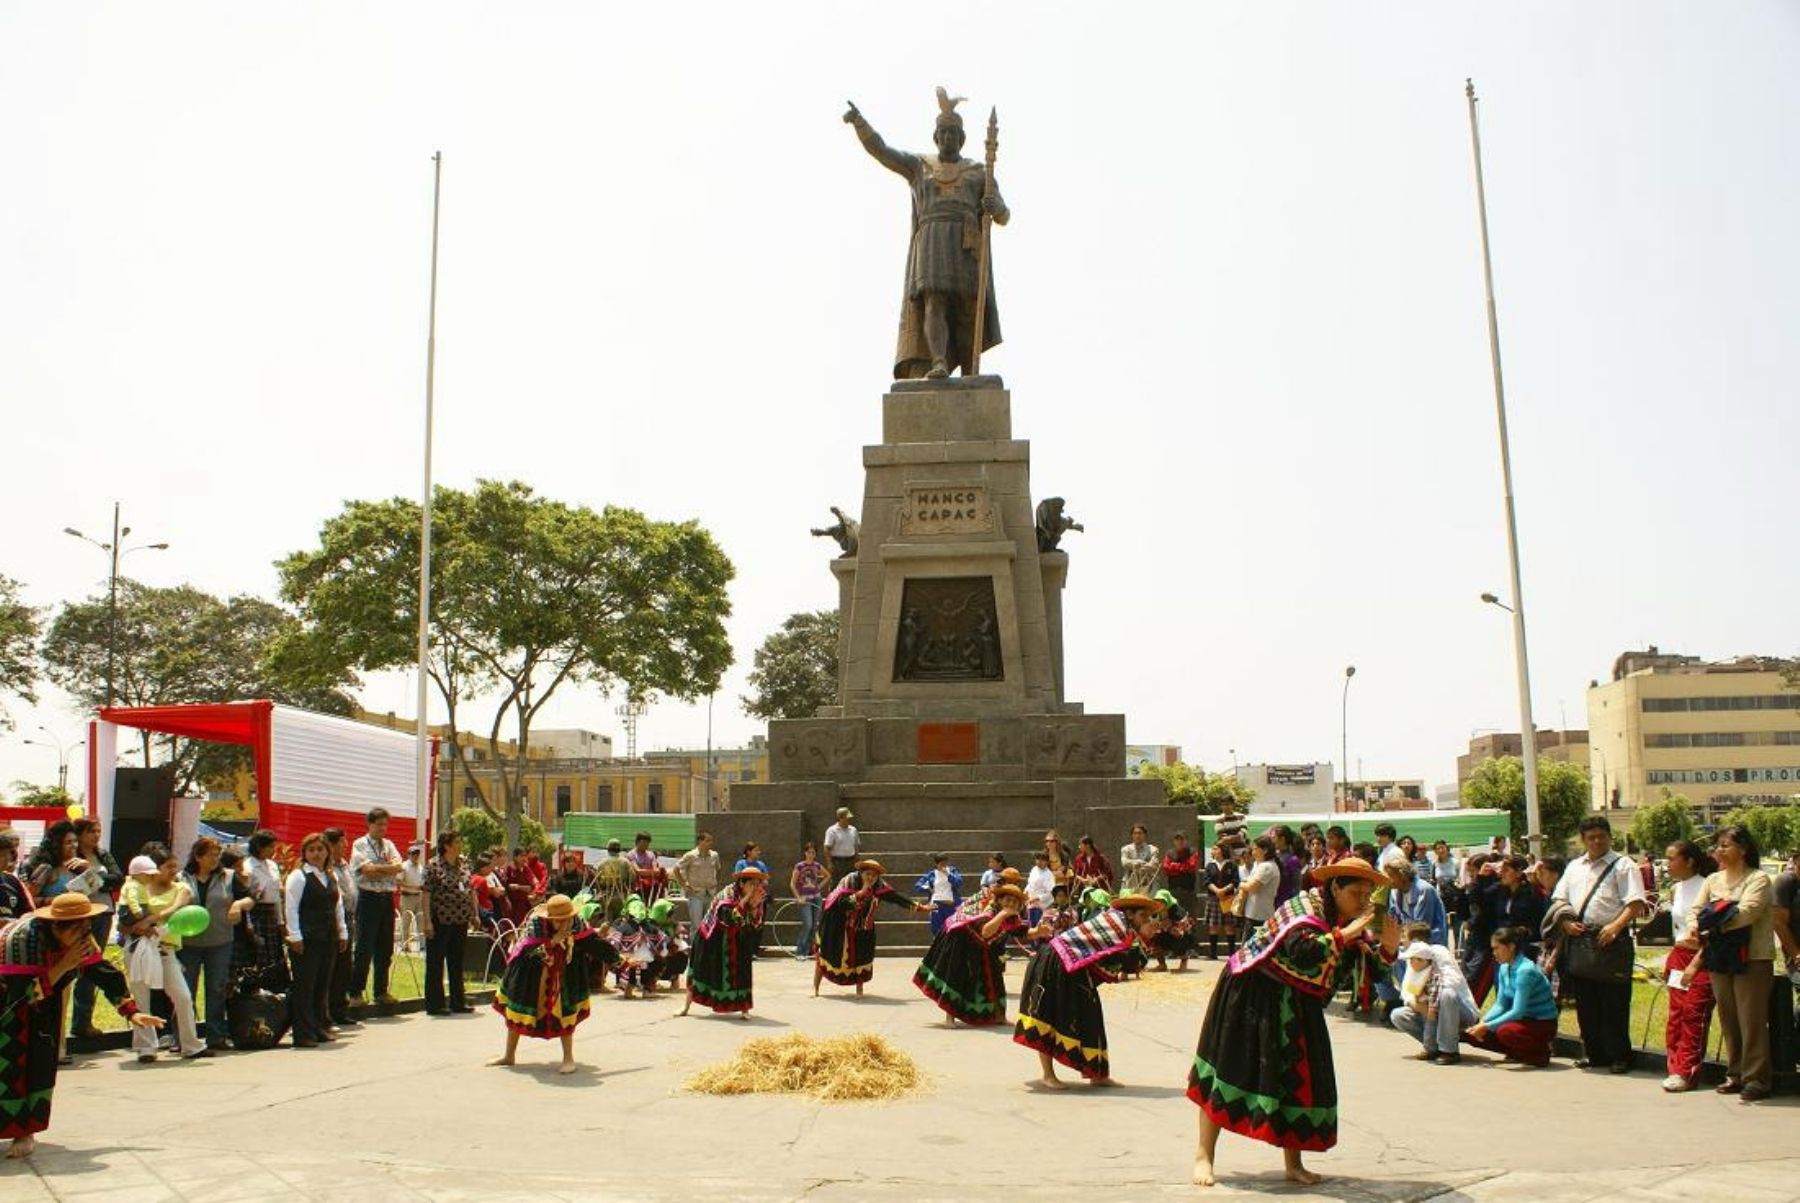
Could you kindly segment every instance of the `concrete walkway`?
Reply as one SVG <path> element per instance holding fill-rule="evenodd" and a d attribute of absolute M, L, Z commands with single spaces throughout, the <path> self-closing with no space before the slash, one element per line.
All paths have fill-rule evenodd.
<path fill-rule="evenodd" d="M 63 1072 L 52 1125 L 31 1162 L 0 1167 L 0 1200 L 355 1200 L 772 1200 L 847 1201 L 1151 1199 L 1202 1197 L 1187 1184 L 1196 1109 L 1183 1098 L 1184 1076 L 1214 968 L 1105 988 L 1114 1069 L 1126 1088 L 1045 1093 L 1025 1088 L 1036 1056 L 1010 1042 L 1009 1030 L 949 1030 L 909 982 L 912 962 L 882 960 L 868 998 L 809 997 L 810 967 L 782 961 L 759 962 L 756 1018 L 673 1017 L 674 1000 L 599 997 L 577 1043 L 582 1072 L 557 1078 L 552 1047 L 528 1041 L 519 1069 L 485 1068 L 503 1033 L 492 1012 L 438 1020 L 416 1015 L 371 1023 L 334 1046 L 140 1066 L 124 1054 L 101 1054 Z M 1332 1020 L 1344 1120 L 1339 1148 L 1310 1162 L 1332 1179 L 1309 1192 L 1284 1185 L 1279 1151 L 1225 1135 L 1220 1148 L 1221 1185 L 1205 1198 L 1271 1194 L 1294 1200 L 1791 1200 L 1800 1196 L 1795 1098 L 1749 1106 L 1708 1093 L 1664 1096 L 1653 1077 L 1507 1068 L 1476 1053 L 1454 1068 L 1415 1062 L 1399 1033 Z M 879 1032 L 904 1049 L 934 1075 L 926 1092 L 896 1103 L 828 1105 L 797 1097 L 685 1095 L 680 1084 L 696 1068 L 728 1057 L 746 1037 L 791 1032 Z"/>

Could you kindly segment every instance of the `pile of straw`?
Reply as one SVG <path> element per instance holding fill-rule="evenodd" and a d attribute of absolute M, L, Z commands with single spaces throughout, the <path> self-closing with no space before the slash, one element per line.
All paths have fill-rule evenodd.
<path fill-rule="evenodd" d="M 731 1060 L 702 1070 L 685 1083 L 687 1091 L 725 1096 L 754 1093 L 806 1093 L 827 1101 L 891 1100 L 913 1091 L 923 1083 L 924 1075 L 912 1059 L 877 1035 L 861 1034 L 826 1039 L 793 1034 L 785 1036 L 753 1039 L 745 1043 Z"/>

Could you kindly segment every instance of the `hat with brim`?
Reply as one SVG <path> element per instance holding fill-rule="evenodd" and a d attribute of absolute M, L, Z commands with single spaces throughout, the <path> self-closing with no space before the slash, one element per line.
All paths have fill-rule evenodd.
<path fill-rule="evenodd" d="M 763 870 L 757 867 L 748 865 L 734 873 L 734 881 L 750 881 L 761 882 L 766 881 L 768 874 Z"/>
<path fill-rule="evenodd" d="M 106 905 L 92 901 L 82 894 L 65 892 L 56 896 L 47 904 L 32 911 L 34 917 L 55 923 L 83 921 L 105 912 Z"/>
<path fill-rule="evenodd" d="M 1024 891 L 1017 886 L 1009 883 L 998 886 L 992 892 L 995 899 L 1011 897 L 1022 902 L 1026 899 Z"/>
<path fill-rule="evenodd" d="M 856 869 L 860 871 L 873 871 L 878 874 L 885 874 L 885 870 L 879 861 L 872 859 L 864 859 L 856 863 Z"/>
<path fill-rule="evenodd" d="M 1008 884 L 1017 885 L 1024 881 L 1024 876 L 1016 868 L 1008 867 L 1000 871 L 999 877 L 1001 881 Z"/>
<path fill-rule="evenodd" d="M 1112 898 L 1110 904 L 1114 909 L 1146 909 L 1152 914 L 1160 914 L 1166 909 L 1164 903 L 1159 899 L 1136 893 L 1122 893 Z"/>
<path fill-rule="evenodd" d="M 554 921 L 562 921 L 574 918 L 578 910 L 569 895 L 557 894 L 549 897 L 535 909 L 537 914 Z"/>
<path fill-rule="evenodd" d="M 1348 877 L 1364 881 L 1377 886 L 1382 886 L 1391 884 L 1385 874 L 1376 869 L 1360 858 L 1350 857 L 1334 863 L 1315 868 L 1310 871 L 1315 880 L 1322 882 L 1341 877 Z"/>

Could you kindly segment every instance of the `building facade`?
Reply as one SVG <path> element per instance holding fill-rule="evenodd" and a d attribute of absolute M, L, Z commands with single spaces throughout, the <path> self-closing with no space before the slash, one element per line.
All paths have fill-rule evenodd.
<path fill-rule="evenodd" d="M 1477 768 L 1486 761 L 1521 756 L 1523 742 L 1519 732 L 1483 732 L 1470 739 L 1467 752 L 1457 757 L 1457 793 L 1459 797 Z M 1590 763 L 1590 733 L 1585 730 L 1537 730 L 1536 745 L 1539 759 L 1584 765 Z"/>
<path fill-rule="evenodd" d="M 1349 813 L 1384 811 L 1432 810 L 1431 800 L 1425 796 L 1425 785 L 1423 779 L 1356 780 L 1343 782 L 1338 810 Z"/>
<path fill-rule="evenodd" d="M 1800 691 L 1792 683 L 1795 661 L 1749 656 L 1723 661 L 1663 653 L 1653 645 L 1643 652 L 1626 652 L 1615 661 L 1611 680 L 1589 686 L 1588 716 L 1592 742 L 1595 809 L 1632 809 L 1661 799 L 1664 789 L 1688 797 L 1706 821 L 1714 821 L 1727 810 L 1747 804 L 1786 804 L 1800 799 Z"/>
<path fill-rule="evenodd" d="M 659 765 L 682 764 L 688 773 L 700 777 L 706 783 L 701 796 L 711 798 L 711 806 L 700 806 L 700 810 L 729 810 L 731 785 L 744 782 L 765 782 L 769 780 L 769 749 L 766 735 L 755 735 L 744 747 L 673 748 L 647 753 L 644 758 L 646 764 Z"/>
<path fill-rule="evenodd" d="M 1248 810 L 1251 815 L 1314 814 L 1330 812 L 1335 809 L 1333 765 L 1325 763 L 1298 763 L 1294 764 L 1245 764 L 1237 766 L 1235 773 L 1238 782 L 1255 792 Z"/>

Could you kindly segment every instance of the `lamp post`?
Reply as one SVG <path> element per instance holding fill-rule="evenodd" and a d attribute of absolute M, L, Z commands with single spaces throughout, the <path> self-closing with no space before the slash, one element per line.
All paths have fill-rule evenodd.
<path fill-rule="evenodd" d="M 1536 730 L 1531 707 L 1528 665 L 1521 612 L 1514 606 L 1502 601 L 1490 591 L 1479 594 L 1482 602 L 1507 611 L 1513 615 L 1516 677 L 1518 685 L 1521 728 L 1521 757 L 1524 779 L 1528 842 L 1534 858 L 1542 855 L 1542 839 L 1537 782 L 1537 761 Z M 1517 567 L 1514 557 L 1515 583 Z"/>
<path fill-rule="evenodd" d="M 1543 854 L 1537 788 L 1535 725 L 1532 720 L 1522 579 L 1510 455 L 1510 444 L 1485 198 L 1485 186 L 1475 91 L 1471 79 L 1466 84 L 1484 276 L 1486 312 L 1502 474 L 1512 605 L 1505 605 L 1489 593 L 1483 599 L 1508 610 L 1512 615 L 1521 727 L 1522 747 L 1529 742 L 1529 754 L 1523 756 L 1528 839 L 1533 857 Z"/>
<path fill-rule="evenodd" d="M 1349 765 L 1347 753 L 1347 698 L 1350 682 L 1356 672 L 1354 664 L 1345 667 L 1341 709 L 1341 764 L 1345 779 L 1342 787 L 1343 793 L 1343 809 L 1349 810 L 1349 800 L 1348 783 Z"/>
<path fill-rule="evenodd" d="M 58 758 L 58 789 L 66 796 L 69 760 L 70 753 L 85 744 L 85 738 L 66 745 L 47 727 L 40 725 L 37 729 L 50 736 L 50 741 L 25 738 L 22 743 L 35 746 L 53 748 Z"/>
<path fill-rule="evenodd" d="M 143 544 L 130 548 L 122 547 L 122 540 L 131 534 L 131 528 L 120 526 L 120 503 L 115 502 L 111 542 L 101 542 L 72 527 L 64 527 L 64 533 L 86 541 L 108 553 L 110 562 L 109 583 L 106 685 L 106 706 L 111 707 L 115 701 L 115 681 L 117 642 L 117 591 L 121 558 L 128 552 L 138 550 L 167 550 L 170 545 L 165 542 Z"/>

